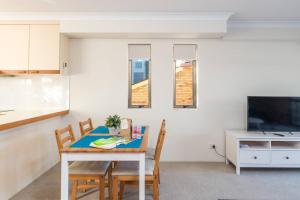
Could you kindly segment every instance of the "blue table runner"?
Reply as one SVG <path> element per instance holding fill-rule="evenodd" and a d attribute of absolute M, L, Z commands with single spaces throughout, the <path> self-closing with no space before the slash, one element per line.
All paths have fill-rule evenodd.
<path fill-rule="evenodd" d="M 78 140 L 78 141 L 71 145 L 71 148 L 93 148 L 89 146 L 91 142 L 92 142 L 99 139 L 104 138 L 108 138 L 113 136 L 98 136 L 88 135 L 84 137 Z M 140 139 L 136 139 L 127 144 L 121 144 L 116 147 L 117 149 L 126 148 L 140 148 L 142 143 L 143 137 Z"/>
<path fill-rule="evenodd" d="M 109 129 L 105 126 L 98 126 L 98 127 L 91 131 L 90 133 L 93 134 L 97 133 L 100 134 L 98 133 L 105 134 L 109 133 Z"/>
<path fill-rule="evenodd" d="M 98 127 L 91 131 L 90 134 L 107 134 L 109 133 L 109 129 L 105 126 L 98 126 Z M 142 126 L 142 134 L 144 134 L 146 127 L 144 126 Z"/>

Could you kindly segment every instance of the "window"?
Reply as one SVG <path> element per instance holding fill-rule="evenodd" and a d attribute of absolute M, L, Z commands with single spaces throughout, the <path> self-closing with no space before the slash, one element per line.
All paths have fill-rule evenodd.
<path fill-rule="evenodd" d="M 151 107 L 151 96 L 150 73 L 150 65 L 151 49 L 151 45 L 137 44 L 129 45 L 129 89 L 128 108 L 147 108 Z"/>
<path fill-rule="evenodd" d="M 196 108 L 197 106 L 196 82 L 196 45 L 187 44 L 189 45 L 181 44 L 176 44 L 173 48 L 173 53 L 175 69 L 174 92 L 174 108 Z"/>

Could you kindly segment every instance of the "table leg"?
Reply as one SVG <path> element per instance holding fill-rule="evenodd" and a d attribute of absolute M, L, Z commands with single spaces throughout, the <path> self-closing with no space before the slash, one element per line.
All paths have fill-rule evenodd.
<path fill-rule="evenodd" d="M 61 163 L 61 200 L 68 200 L 69 189 L 68 185 L 69 179 L 68 173 L 69 175 L 68 162 L 66 158 L 66 155 L 62 154 Z"/>
<path fill-rule="evenodd" d="M 139 157 L 140 157 L 139 160 L 139 200 L 145 200 L 145 153 L 141 153 Z"/>

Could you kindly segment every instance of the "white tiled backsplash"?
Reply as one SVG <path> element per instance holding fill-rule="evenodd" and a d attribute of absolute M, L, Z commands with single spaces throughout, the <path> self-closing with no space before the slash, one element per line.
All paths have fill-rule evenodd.
<path fill-rule="evenodd" d="M 20 109 L 24 110 L 39 109 L 61 109 L 69 108 L 69 76 L 53 75 L 48 75 L 38 76 L 34 76 L 28 76 L 6 77 L 0 77 L 0 110 L 9 109 L 20 110 Z"/>

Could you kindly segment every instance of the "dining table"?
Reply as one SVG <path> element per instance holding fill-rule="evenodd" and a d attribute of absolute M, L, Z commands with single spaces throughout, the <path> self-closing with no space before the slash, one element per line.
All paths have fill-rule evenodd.
<path fill-rule="evenodd" d="M 90 146 L 90 143 L 94 141 L 103 138 L 107 138 L 115 136 L 110 134 L 108 128 L 104 126 L 99 126 L 87 134 L 81 137 L 77 140 L 64 148 L 61 153 L 61 200 L 69 200 L 69 162 L 76 161 L 139 161 L 139 200 L 145 200 L 145 156 L 148 144 L 149 126 L 142 126 L 141 131 L 141 138 L 132 139 L 129 143 L 125 144 L 120 144 L 115 147 L 116 148 L 110 149 L 95 148 Z"/>

